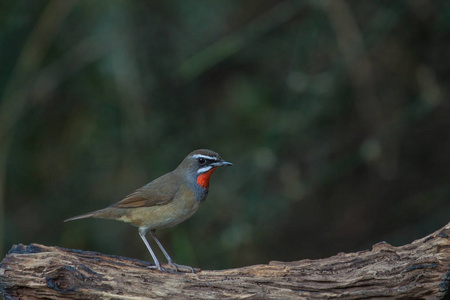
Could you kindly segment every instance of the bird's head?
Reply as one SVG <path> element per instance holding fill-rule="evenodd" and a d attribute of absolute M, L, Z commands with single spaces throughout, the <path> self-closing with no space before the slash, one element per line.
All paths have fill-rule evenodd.
<path fill-rule="evenodd" d="M 232 163 L 225 161 L 221 158 L 219 154 L 213 151 L 205 149 L 200 149 L 192 152 L 186 156 L 186 157 L 178 167 L 176 171 L 183 173 L 187 175 L 189 181 L 194 181 L 199 186 L 204 189 L 208 189 L 209 185 L 209 179 L 211 175 L 218 167 L 227 166 L 232 166 Z"/>

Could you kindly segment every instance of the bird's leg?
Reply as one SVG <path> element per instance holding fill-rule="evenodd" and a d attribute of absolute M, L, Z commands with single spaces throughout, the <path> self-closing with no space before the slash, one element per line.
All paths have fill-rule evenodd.
<path fill-rule="evenodd" d="M 145 244 L 151 255 L 153 259 L 155 264 L 155 268 L 159 270 L 160 271 L 166 271 L 161 265 L 158 260 L 156 256 L 150 246 L 145 236 L 147 229 L 145 229 L 139 228 L 139 234 L 141 238 Z M 152 235 L 153 237 L 153 234 Z"/>
<path fill-rule="evenodd" d="M 155 241 L 163 253 L 167 260 L 169 265 L 174 266 L 177 272 L 179 271 L 178 268 L 185 268 L 189 269 L 192 273 L 195 273 L 193 268 L 189 266 L 177 264 L 173 262 L 173 261 L 158 239 L 156 236 L 155 231 L 156 230 L 150 230 L 150 233 L 152 237 Z"/>

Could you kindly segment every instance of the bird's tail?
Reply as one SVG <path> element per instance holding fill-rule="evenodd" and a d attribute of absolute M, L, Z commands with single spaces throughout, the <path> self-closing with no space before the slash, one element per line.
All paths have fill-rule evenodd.
<path fill-rule="evenodd" d="M 65 222 L 81 219 L 92 217 L 95 217 L 96 216 L 98 211 L 94 211 L 94 212 L 87 213 L 73 217 L 69 218 L 63 221 Z"/>

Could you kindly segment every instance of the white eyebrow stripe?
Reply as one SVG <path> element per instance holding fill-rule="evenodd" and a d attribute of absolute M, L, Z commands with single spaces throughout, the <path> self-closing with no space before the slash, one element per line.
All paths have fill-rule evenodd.
<path fill-rule="evenodd" d="M 191 157 L 196 158 L 204 158 L 204 159 L 217 161 L 219 159 L 216 157 L 211 156 L 200 154 L 196 154 Z"/>
<path fill-rule="evenodd" d="M 197 173 L 200 174 L 208 171 L 214 167 L 211 166 L 208 166 L 198 169 Z"/>

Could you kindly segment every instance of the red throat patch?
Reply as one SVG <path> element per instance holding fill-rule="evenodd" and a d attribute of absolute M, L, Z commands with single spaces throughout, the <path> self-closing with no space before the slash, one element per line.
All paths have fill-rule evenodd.
<path fill-rule="evenodd" d="M 215 170 L 218 167 L 216 167 L 204 173 L 199 175 L 197 179 L 197 183 L 202 187 L 206 189 L 207 188 L 209 187 L 209 180 L 211 175 Z"/>

